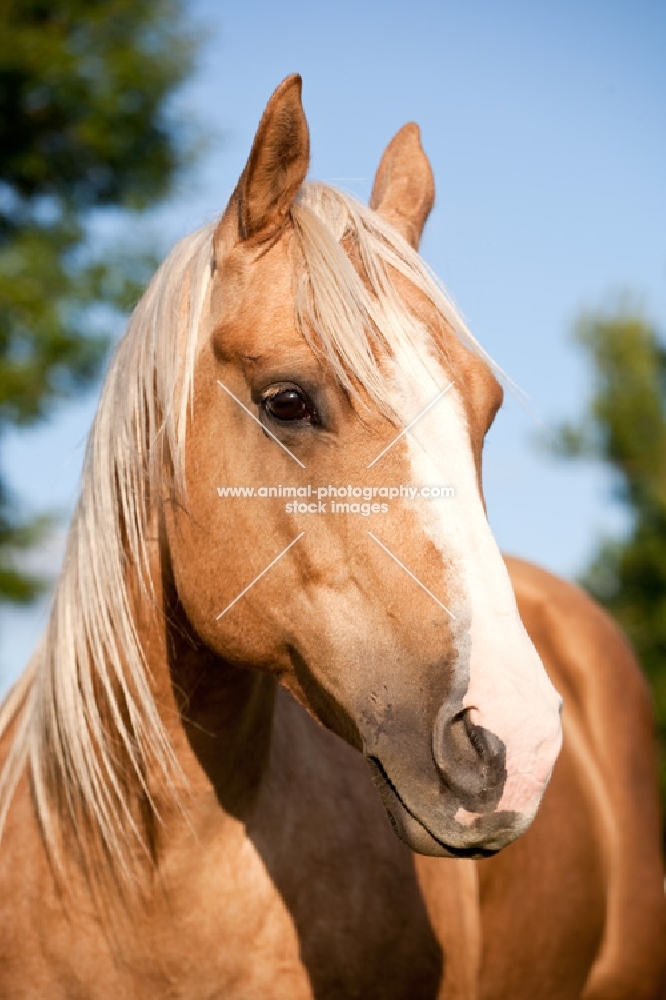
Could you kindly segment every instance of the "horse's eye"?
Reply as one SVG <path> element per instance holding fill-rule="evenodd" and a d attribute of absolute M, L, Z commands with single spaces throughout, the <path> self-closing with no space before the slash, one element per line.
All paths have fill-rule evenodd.
<path fill-rule="evenodd" d="M 316 415 L 314 407 L 304 394 L 295 389 L 290 388 L 281 390 L 266 398 L 264 402 L 264 406 L 268 414 L 275 419 L 285 422 L 293 422 L 305 420 L 314 422 Z"/>

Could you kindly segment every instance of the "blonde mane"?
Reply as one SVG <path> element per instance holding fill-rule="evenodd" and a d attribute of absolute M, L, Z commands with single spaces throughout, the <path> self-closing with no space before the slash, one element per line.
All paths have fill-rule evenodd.
<path fill-rule="evenodd" d="M 486 361 L 496 374 L 504 376 L 472 335 L 461 314 L 437 278 L 418 254 L 387 221 L 351 196 L 325 184 L 307 183 L 302 186 L 292 209 L 292 219 L 305 266 L 297 270 L 296 307 L 299 328 L 315 352 L 321 354 L 333 370 L 340 384 L 352 395 L 358 396 L 358 388 L 364 389 L 373 404 L 392 418 L 391 387 L 379 360 L 402 355 L 405 345 L 430 353 L 435 360 L 442 350 L 395 289 L 393 277 L 397 272 L 418 290 L 463 343 Z M 359 271 L 354 265 L 347 251 L 348 246 L 358 257 Z"/>
<path fill-rule="evenodd" d="M 25 673 L 0 709 L 0 739 L 11 730 L 9 753 L 0 776 L 0 836 L 18 782 L 28 769 L 36 811 L 46 842 L 57 854 L 58 834 L 53 818 L 70 816 L 75 829 L 93 827 L 100 844 L 127 877 L 131 876 L 132 838 L 145 848 L 145 837 L 127 789 L 139 791 L 155 813 L 146 774 L 175 795 L 183 779 L 151 691 L 150 679 L 128 592 L 128 566 L 135 570 L 143 601 L 154 601 L 146 541 L 149 512 L 167 483 L 184 497 L 184 451 L 202 314 L 211 278 L 213 223 L 179 242 L 159 269 L 133 314 L 111 363 L 87 447 L 80 498 L 70 526 L 63 568 L 56 586 L 47 630 Z M 423 343 L 423 329 L 392 286 L 391 271 L 402 275 L 428 299 L 467 347 L 486 357 L 447 295 L 419 256 L 389 224 L 350 196 L 323 184 L 303 184 L 291 213 L 300 260 L 295 263 L 296 318 L 304 336 L 331 365 L 341 385 L 354 394 L 360 386 L 382 411 L 390 410 L 388 388 L 377 359 L 395 354 L 405 338 Z M 355 249 L 365 280 L 349 259 L 347 244 Z"/>

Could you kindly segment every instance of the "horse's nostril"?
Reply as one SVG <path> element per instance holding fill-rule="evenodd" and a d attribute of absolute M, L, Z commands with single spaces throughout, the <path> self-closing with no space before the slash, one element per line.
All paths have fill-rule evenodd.
<path fill-rule="evenodd" d="M 488 756 L 488 742 L 486 735 L 480 727 L 474 725 L 471 721 L 469 711 L 465 711 L 463 721 L 465 733 L 472 747 L 481 761 Z"/>
<path fill-rule="evenodd" d="M 447 706 L 442 706 L 436 720 L 433 735 L 433 756 L 444 784 L 459 797 L 462 804 L 472 811 L 486 811 L 499 803 L 506 776 L 506 751 L 503 742 L 493 733 L 472 721 L 470 709 L 464 709 L 452 714 Z"/>
<path fill-rule="evenodd" d="M 473 723 L 470 716 L 470 710 L 464 710 L 464 723 L 466 735 L 480 762 L 490 764 L 504 752 L 504 745 L 495 734 L 486 729 Z"/>

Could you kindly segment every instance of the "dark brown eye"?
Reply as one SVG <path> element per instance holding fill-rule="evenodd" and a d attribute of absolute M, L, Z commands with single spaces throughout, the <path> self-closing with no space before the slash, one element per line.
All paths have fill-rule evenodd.
<path fill-rule="evenodd" d="M 283 389 L 266 398 L 264 405 L 269 415 L 275 419 L 285 422 L 292 422 L 305 420 L 315 422 L 315 410 L 310 401 L 300 391 L 293 389 Z"/>

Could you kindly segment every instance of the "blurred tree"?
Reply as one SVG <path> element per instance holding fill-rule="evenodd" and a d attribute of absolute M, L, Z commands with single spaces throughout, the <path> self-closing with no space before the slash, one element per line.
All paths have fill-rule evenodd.
<path fill-rule="evenodd" d="M 91 218 L 102 210 L 137 214 L 166 195 L 179 168 L 188 160 L 194 145 L 168 113 L 168 99 L 193 68 L 194 35 L 183 27 L 182 0 L 0 0 L 0 440 L 9 425 L 29 425 L 47 416 L 56 402 L 89 385 L 99 372 L 114 319 L 135 302 L 154 264 L 149 254 L 124 250 L 95 259 L 90 252 L 88 233 Z M 26 519 L 0 475 L 0 601 L 30 602 L 42 583 L 20 569 L 19 553 L 34 544 L 48 527 L 48 518 Z"/>
<path fill-rule="evenodd" d="M 594 456 L 609 464 L 616 475 L 616 498 L 631 509 L 632 526 L 627 538 L 601 541 L 596 555 L 581 582 L 614 616 L 631 639 L 651 683 L 656 706 L 660 746 L 663 799 L 666 805 L 666 352 L 654 328 L 637 314 L 621 309 L 614 315 L 585 315 L 578 324 L 575 335 L 593 362 L 594 386 L 586 412 L 578 424 L 561 426 L 555 438 L 556 451 L 565 456 Z"/>

